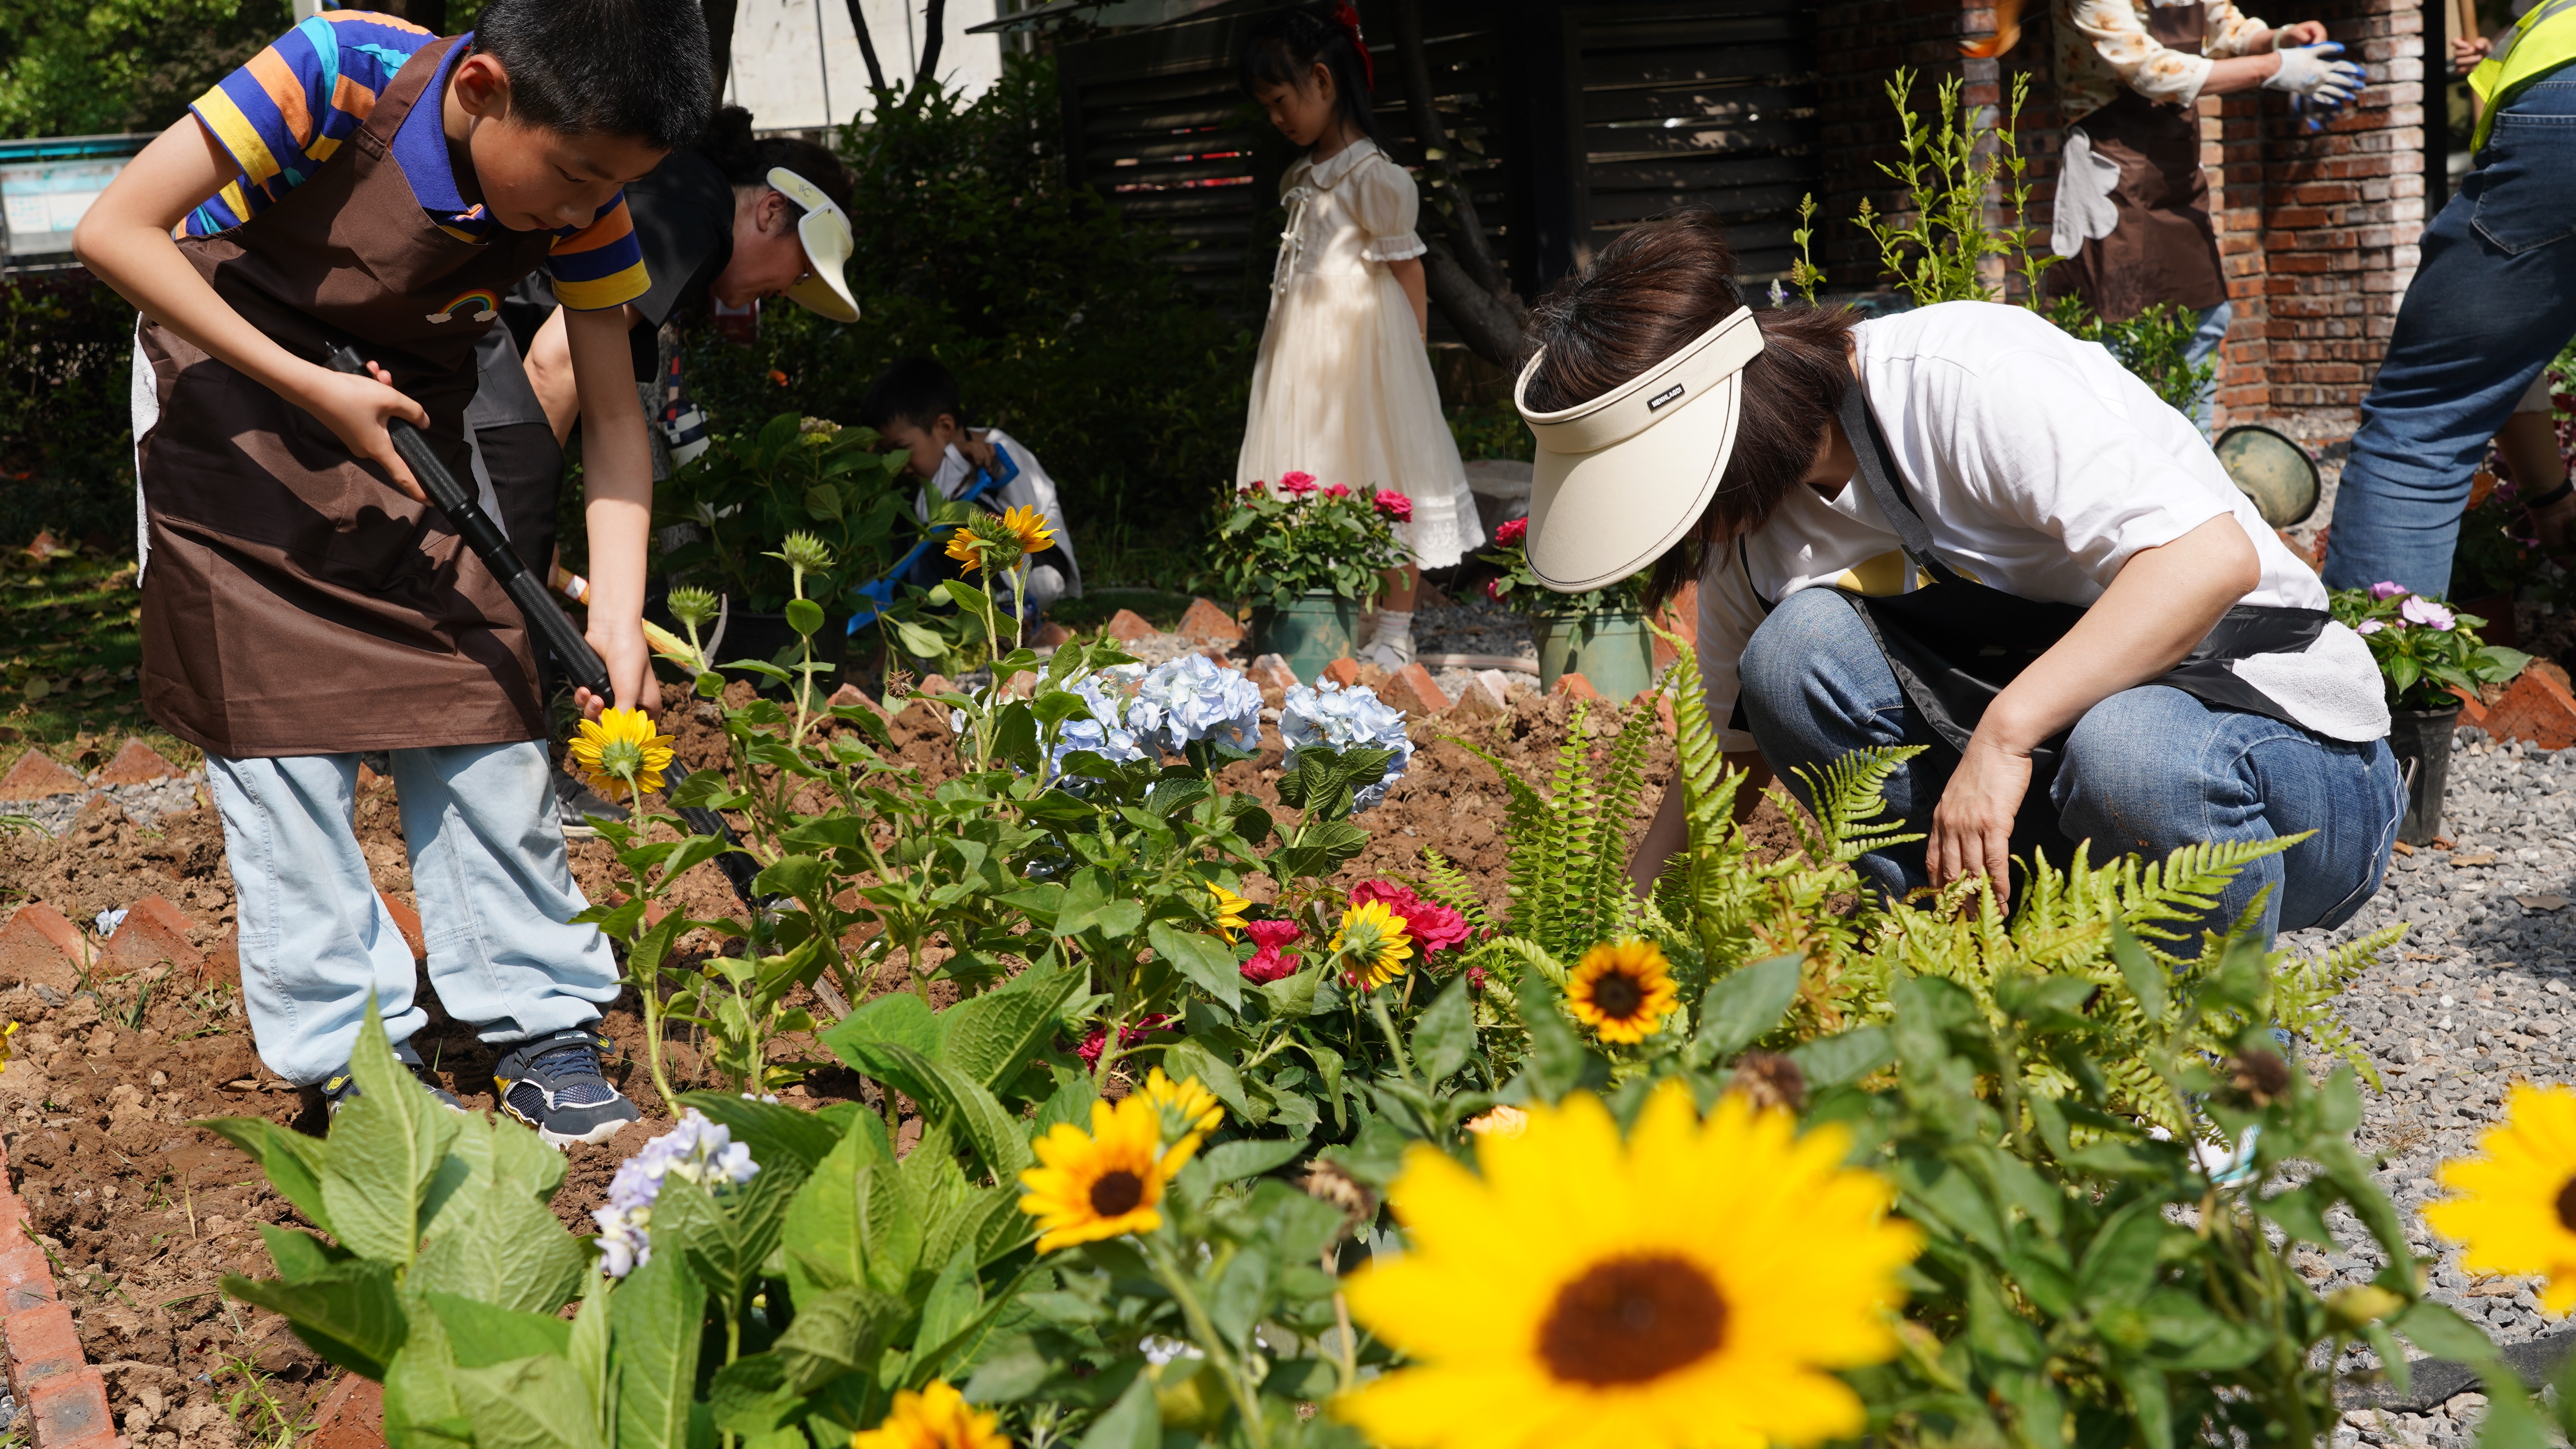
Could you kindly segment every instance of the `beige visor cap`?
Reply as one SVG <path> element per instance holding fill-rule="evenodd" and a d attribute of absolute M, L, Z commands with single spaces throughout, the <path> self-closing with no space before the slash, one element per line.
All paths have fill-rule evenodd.
<path fill-rule="evenodd" d="M 1764 346 L 1752 308 L 1740 308 L 1649 371 L 1596 399 L 1551 414 L 1530 411 L 1525 390 L 1544 357 L 1544 349 L 1522 369 L 1514 402 L 1537 440 L 1526 549 L 1532 573 L 1558 592 L 1583 592 L 1621 580 L 1650 564 L 1685 536 L 1699 520 L 1717 490 L 1738 431 L 1743 370 Z"/>
<path fill-rule="evenodd" d="M 796 228 L 809 265 L 807 275 L 783 293 L 788 299 L 834 322 L 847 323 L 858 321 L 860 310 L 848 287 L 843 270 L 853 250 L 854 231 L 846 214 L 819 186 L 787 168 L 777 167 L 767 173 L 768 184 L 804 209 Z"/>

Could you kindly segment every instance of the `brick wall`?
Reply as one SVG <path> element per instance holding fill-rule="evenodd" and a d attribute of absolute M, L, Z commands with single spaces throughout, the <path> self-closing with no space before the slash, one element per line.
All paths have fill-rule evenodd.
<path fill-rule="evenodd" d="M 2415 240 L 2424 223 L 2421 0 L 2317 0 L 2293 13 L 2274 13 L 2278 0 L 2239 0 L 2274 24 L 2315 17 L 2367 67 L 2372 84 L 2328 131 L 2310 136 L 2290 117 L 2285 98 L 2268 92 L 2203 99 L 2204 159 L 2210 173 L 2213 217 L 2236 316 L 2221 366 L 2220 423 L 2263 421 L 2320 444 L 2348 437 L 2417 258 Z M 1992 0 L 1837 0 L 1814 7 L 1823 155 L 1818 255 L 1839 287 L 1877 287 L 1875 248 L 1848 220 L 1863 198 L 1884 212 L 1902 199 L 1875 164 L 1902 155 L 1884 84 L 1898 64 L 1917 69 L 1919 106 L 1928 108 L 1940 77 L 1961 75 L 1970 105 L 2000 105 L 2013 74 L 2028 71 L 2035 80 L 2019 134 L 2034 185 L 2032 226 L 2047 228 L 2061 125 L 2049 73 L 2054 42 L 2049 0 L 2029 0 L 2019 45 L 1999 62 L 1962 59 L 1959 40 L 1993 32 Z"/>

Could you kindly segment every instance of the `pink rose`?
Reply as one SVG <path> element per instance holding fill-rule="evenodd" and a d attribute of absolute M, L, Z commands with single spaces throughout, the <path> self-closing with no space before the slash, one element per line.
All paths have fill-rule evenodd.
<path fill-rule="evenodd" d="M 1503 595 L 1503 582 L 1500 578 L 1486 579 L 1484 589 L 1489 599 L 1496 601 L 1500 601 Z"/>
<path fill-rule="evenodd" d="M 2384 581 L 2371 586 L 2370 592 L 2374 600 L 2385 600 L 2410 592 L 2402 586 L 2392 581 Z"/>
<path fill-rule="evenodd" d="M 1503 522 L 1496 528 L 1493 541 L 1502 546 L 1515 546 L 1523 543 L 1528 529 L 1527 518 L 1514 518 Z"/>
<path fill-rule="evenodd" d="M 1283 476 L 1278 485 L 1281 491 L 1292 496 L 1301 496 L 1314 492 L 1317 485 L 1312 475 L 1302 471 L 1291 471 Z"/>
<path fill-rule="evenodd" d="M 1302 968 L 1302 961 L 1298 953 L 1281 951 L 1273 947 L 1266 947 L 1241 966 L 1241 973 L 1244 979 L 1255 984 L 1264 984 L 1286 978 Z"/>
<path fill-rule="evenodd" d="M 1380 514 L 1396 522 L 1410 522 L 1412 517 L 1412 505 L 1408 496 L 1395 490 L 1380 489 L 1375 495 L 1374 506 Z"/>
<path fill-rule="evenodd" d="M 1350 899 L 1354 905 L 1375 901 L 1384 903 L 1392 913 L 1404 920 L 1406 933 L 1423 957 L 1456 945 L 1468 939 L 1469 930 L 1462 916 L 1451 908 L 1422 900 L 1413 890 L 1388 881 L 1380 880 L 1363 883 L 1352 892 Z"/>
<path fill-rule="evenodd" d="M 1347 485 L 1338 482 L 1326 486 L 1321 490 L 1324 497 L 1337 499 L 1349 497 L 1352 492 Z"/>
<path fill-rule="evenodd" d="M 1244 493 L 1255 494 L 1265 492 L 1268 486 L 1265 480 L 1256 479 L 1242 487 L 1239 491 Z"/>
<path fill-rule="evenodd" d="M 1170 1024 L 1179 1019 L 1171 1015 L 1154 1015 L 1142 1019 L 1134 1026 L 1121 1029 L 1120 1039 L 1122 1047 Z M 1106 1045 L 1106 1027 L 1094 1027 L 1076 1054 L 1089 1067 L 1096 1068 Z"/>
<path fill-rule="evenodd" d="M 1298 940 L 1303 933 L 1295 921 L 1267 919 L 1247 921 L 1243 928 L 1250 939 L 1263 951 L 1274 951 Z"/>

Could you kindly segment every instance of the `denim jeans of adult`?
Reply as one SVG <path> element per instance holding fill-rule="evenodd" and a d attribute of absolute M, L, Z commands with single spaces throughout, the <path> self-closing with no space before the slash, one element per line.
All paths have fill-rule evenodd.
<path fill-rule="evenodd" d="M 2261 715 L 2211 706 L 2176 688 L 2148 684 L 2112 696 L 2091 709 L 2071 731 L 2047 799 L 2065 840 L 2090 843 L 2093 862 L 2129 852 L 2157 862 L 2179 847 L 2200 841 L 2258 841 L 2313 830 L 2318 834 L 2237 874 L 2204 924 L 2222 929 L 2268 888 L 2259 922 L 2265 940 L 2279 930 L 2341 924 L 2375 893 L 2389 860 L 2399 813 L 2398 771 L 2385 741 L 2349 745 Z M 1932 745 L 1892 776 L 1886 794 L 1889 815 L 1925 831 L 1957 761 L 1912 706 L 1849 600 L 1830 590 L 1812 588 L 1786 598 L 1753 635 L 1741 660 L 1747 719 L 1767 763 L 1804 796 L 1791 770 L 1818 767 L 1869 746 Z M 1923 842 L 1863 856 L 1858 868 L 1878 889 L 1894 897 L 1928 884 Z"/>
<path fill-rule="evenodd" d="M 2496 116 L 2490 141 L 2461 188 L 2422 235 L 2420 262 L 2400 308 L 2389 348 L 2366 401 L 2334 503 L 2324 578 L 2331 588 L 2361 587 L 2387 579 L 2428 595 L 2447 593 L 2459 522 L 2477 462 L 2523 392 L 2576 331 L 2576 122 L 2576 67 L 2560 70 L 2515 96 Z"/>
<path fill-rule="evenodd" d="M 2197 366 L 2217 354 L 2232 321 L 2232 305 L 2225 300 L 2197 313 L 2194 334 L 2183 351 L 2186 366 Z M 2189 414 L 2205 439 L 2213 436 L 2214 406 L 2219 381 L 2214 370 L 2208 381 L 2196 392 Z"/>
<path fill-rule="evenodd" d="M 475 1025 L 484 1042 L 513 1042 L 592 1022 L 620 988 L 611 946 L 595 926 L 569 923 L 588 904 L 572 880 L 541 743 L 394 750 L 392 772 L 434 990 L 449 1016 Z M 378 895 L 354 830 L 356 754 L 208 760 L 208 776 L 225 829 L 227 861 L 236 883 L 244 1001 L 262 1061 L 289 1082 L 318 1082 L 348 1061 L 372 991 L 392 1042 L 405 1041 L 424 1024 L 411 952 Z"/>

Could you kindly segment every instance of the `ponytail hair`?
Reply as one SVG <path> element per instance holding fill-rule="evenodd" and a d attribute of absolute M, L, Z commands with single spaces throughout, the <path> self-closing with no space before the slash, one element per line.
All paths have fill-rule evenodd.
<path fill-rule="evenodd" d="M 1323 63 L 1333 79 L 1339 111 L 1357 134 L 1375 142 L 1379 137 L 1370 102 L 1373 85 L 1373 64 L 1360 43 L 1357 19 L 1347 0 L 1326 5 L 1301 7 L 1276 13 L 1252 28 L 1238 64 L 1239 85 L 1248 96 L 1273 85 L 1302 90 L 1309 82 L 1313 65 Z"/>
<path fill-rule="evenodd" d="M 851 206 L 853 182 L 837 154 L 812 141 L 791 137 L 755 137 L 751 112 L 739 106 L 725 106 L 714 112 L 693 149 L 717 166 L 731 186 L 769 188 L 767 174 L 772 168 L 785 167 L 819 188 L 846 213 Z M 788 197 L 789 207 L 800 217 L 804 209 Z"/>

